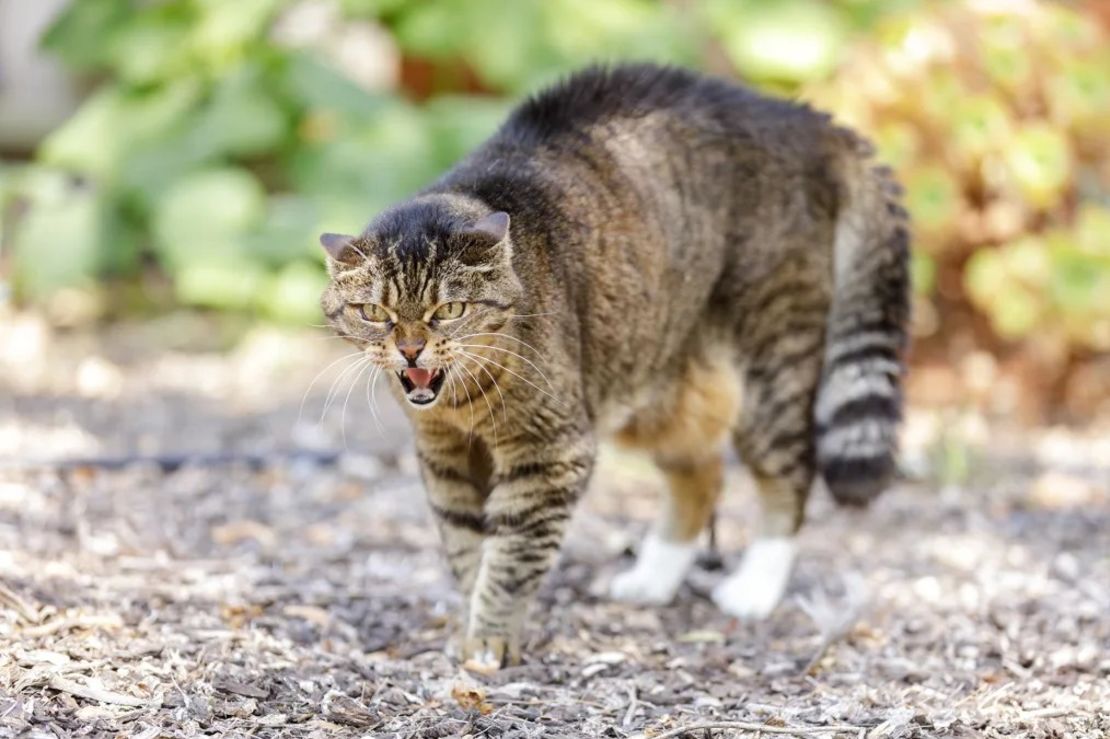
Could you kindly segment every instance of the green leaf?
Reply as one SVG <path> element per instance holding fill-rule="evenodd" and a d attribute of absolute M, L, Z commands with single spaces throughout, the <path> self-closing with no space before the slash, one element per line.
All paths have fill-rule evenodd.
<path fill-rule="evenodd" d="M 134 12 L 130 0 L 82 0 L 69 3 L 43 36 L 41 43 L 43 47 L 73 67 L 87 70 L 105 66 L 110 58 L 110 43 L 115 34 L 133 18 Z"/>
<path fill-rule="evenodd" d="M 1069 143 L 1063 133 L 1046 123 L 1028 123 L 1016 133 L 1006 150 L 1006 161 L 1010 175 L 1023 196 L 1034 206 L 1046 208 L 1054 204 L 1070 181 L 1072 170 L 1072 156 Z"/>
<path fill-rule="evenodd" d="M 198 57 L 204 61 L 209 68 L 218 73 L 225 71 L 241 61 L 248 46 L 253 42 L 262 40 L 274 15 L 282 4 L 282 0 L 201 0 L 191 0 L 200 13 L 199 22 L 195 24 L 191 36 L 191 44 Z"/>
<path fill-rule="evenodd" d="M 485 16 L 482 0 L 469 4 L 455 0 L 432 0 L 409 5 L 393 30 L 400 46 L 406 51 L 418 56 L 435 59 L 441 59 L 457 55 L 462 51 L 465 36 L 474 30 L 472 18 Z M 519 3 L 515 1 L 504 4 L 511 7 L 532 1 L 523 0 Z M 492 37 L 483 35 L 484 41 L 493 42 Z"/>
<path fill-rule="evenodd" d="M 1080 204 L 1076 220 L 1076 241 L 1080 249 L 1089 253 L 1105 257 L 1110 257 L 1110 207 L 1088 202 Z"/>
<path fill-rule="evenodd" d="M 258 265 L 248 260 L 229 256 L 221 261 L 199 261 L 183 265 L 177 273 L 175 281 L 175 292 L 179 300 L 185 304 L 225 310 L 244 310 L 250 308 L 257 299 L 267 280 L 266 272 Z"/>
<path fill-rule="evenodd" d="M 424 107 L 424 117 L 427 122 L 431 143 L 434 148 L 434 159 L 438 167 L 447 168 L 494 133 L 511 109 L 511 103 L 505 99 L 473 96 L 443 96 L 431 99 Z"/>
<path fill-rule="evenodd" d="M 1016 15 L 1002 13 L 989 18 L 979 31 L 982 63 L 991 79 L 999 88 L 1017 93 L 1029 87 L 1034 68 L 1034 60 L 1029 48 L 1027 36 L 1027 23 Z"/>
<path fill-rule="evenodd" d="M 321 318 L 320 297 L 328 282 L 328 278 L 321 265 L 298 260 L 287 265 L 275 276 L 271 278 L 260 294 L 259 306 L 267 315 L 282 321 L 299 325 L 319 323 Z"/>
<path fill-rule="evenodd" d="M 379 210 L 399 199 L 409 196 L 441 172 L 422 112 L 409 105 L 398 102 L 383 107 L 361 127 L 350 131 L 348 135 L 296 150 L 288 164 L 295 188 L 313 197 L 325 210 L 337 201 L 361 203 L 358 223 L 363 224 Z"/>
<path fill-rule="evenodd" d="M 160 255 L 173 267 L 238 260 L 242 259 L 246 235 L 259 225 L 265 212 L 265 194 L 261 185 L 246 170 L 227 168 L 194 172 L 176 183 L 159 201 L 153 216 L 155 243 Z"/>
<path fill-rule="evenodd" d="M 289 134 L 291 118 L 267 88 L 261 68 L 252 64 L 240 68 L 219 80 L 210 99 L 198 115 L 195 123 L 189 127 L 186 146 L 206 157 L 263 155 L 280 146 Z"/>
<path fill-rule="evenodd" d="M 1007 289 L 1011 281 L 1002 263 L 1001 251 L 993 249 L 981 249 L 972 255 L 965 268 L 963 275 L 965 288 L 972 302 L 982 309 L 988 311 L 995 296 Z"/>
<path fill-rule="evenodd" d="M 118 28 L 106 44 L 109 62 L 123 81 L 139 85 L 166 80 L 190 72 L 192 55 L 188 40 L 195 18 L 179 2 L 150 7 L 138 12 L 125 24 Z"/>
<path fill-rule="evenodd" d="M 307 256 L 317 259 L 321 251 L 316 239 L 321 230 L 319 208 L 307 198 L 296 195 L 271 195 L 267 204 L 266 214 L 262 222 L 245 240 L 246 249 L 255 259 L 268 265 L 279 266 Z"/>
<path fill-rule="evenodd" d="M 1019 339 L 1029 335 L 1038 327 L 1044 314 L 1042 301 L 1036 294 L 1024 289 L 1016 288 L 1002 293 L 996 296 L 990 310 L 992 325 L 1001 338 L 1013 340 Z"/>
<path fill-rule="evenodd" d="M 1088 315 L 1095 312 L 1110 285 L 1110 261 L 1080 251 L 1071 239 L 1060 238 L 1054 243 L 1051 256 L 1051 294 L 1054 303 L 1064 312 L 1080 315 Z"/>
<path fill-rule="evenodd" d="M 292 53 L 284 62 L 280 75 L 280 86 L 283 92 L 294 105 L 301 108 L 337 111 L 357 119 L 374 114 L 384 105 L 388 104 L 388 98 L 369 94 L 339 72 L 305 53 Z"/>
<path fill-rule="evenodd" d="M 906 203 L 913 216 L 914 222 L 920 227 L 928 229 L 939 229 L 952 223 L 959 209 L 961 196 L 958 185 L 953 177 L 946 169 L 936 166 L 926 166 L 910 172 L 906 180 Z"/>
<path fill-rule="evenodd" d="M 25 171 L 16 185 L 20 198 L 25 202 L 25 210 L 14 224 L 12 235 L 15 286 L 19 292 L 31 298 L 41 298 L 62 287 L 89 282 L 95 277 L 98 269 L 105 218 L 105 204 L 95 188 L 80 186 L 62 172 L 33 167 Z"/>
<path fill-rule="evenodd" d="M 1057 73 L 1051 75 L 1046 82 L 1046 92 L 1054 120 L 1060 124 L 1077 127 L 1089 124 L 1093 127 L 1110 125 L 1110 52 L 1103 52 L 1092 58 L 1077 59 L 1073 58 L 1066 59 Z"/>
<path fill-rule="evenodd" d="M 742 0 L 737 2 L 723 4 L 717 13 L 720 25 L 716 29 L 729 57 L 743 75 L 759 80 L 772 80 L 796 84 L 826 77 L 838 62 L 846 36 L 846 30 L 838 13 L 826 4 L 812 0 L 787 0 L 771 3 Z"/>
<path fill-rule="evenodd" d="M 935 260 L 927 254 L 921 251 L 913 251 L 911 259 L 911 275 L 914 292 L 920 295 L 928 295 L 932 293 L 935 287 L 937 269 Z"/>
<path fill-rule="evenodd" d="M 965 97 L 952 112 L 953 134 L 950 139 L 952 150 L 958 158 L 981 157 L 989 152 L 998 150 L 1004 147 L 1010 134 L 1010 113 L 999 98 L 984 94 Z"/>
<path fill-rule="evenodd" d="M 184 77 L 169 85 L 150 92 L 131 92 L 119 85 L 108 85 L 97 92 L 64 124 L 47 137 L 39 151 L 39 159 L 46 163 L 70 169 L 108 181 L 118 176 L 127 157 L 148 144 L 164 145 L 163 139 L 181 125 L 183 119 L 199 100 L 201 90 L 196 80 Z"/>

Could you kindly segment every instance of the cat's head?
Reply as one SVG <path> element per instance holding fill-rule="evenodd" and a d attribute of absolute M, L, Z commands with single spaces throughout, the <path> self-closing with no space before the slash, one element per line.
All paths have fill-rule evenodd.
<path fill-rule="evenodd" d="M 408 403 L 425 408 L 432 406 L 446 387 L 479 372 L 479 364 L 465 355 L 474 352 L 474 344 L 490 344 L 491 334 L 505 331 L 523 290 L 513 267 L 508 215 L 456 196 L 435 195 L 414 199 L 379 216 L 359 237 L 325 233 L 319 240 L 326 251 L 331 280 L 322 297 L 322 307 L 335 331 L 356 345 L 399 386 Z"/>

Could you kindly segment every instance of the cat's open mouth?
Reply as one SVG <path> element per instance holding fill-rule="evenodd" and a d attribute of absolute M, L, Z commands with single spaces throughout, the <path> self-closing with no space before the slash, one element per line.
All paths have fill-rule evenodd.
<path fill-rule="evenodd" d="M 444 382 L 446 376 L 444 371 L 440 369 L 433 370 L 421 368 L 407 368 L 397 373 L 403 389 L 409 402 L 418 405 L 429 404 L 435 400 Z"/>

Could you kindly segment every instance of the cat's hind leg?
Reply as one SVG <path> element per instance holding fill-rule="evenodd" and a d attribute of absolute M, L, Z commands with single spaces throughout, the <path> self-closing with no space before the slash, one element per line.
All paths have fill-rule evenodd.
<path fill-rule="evenodd" d="M 661 604 L 671 601 L 696 557 L 701 532 L 705 529 L 716 505 L 723 483 L 723 446 L 739 412 L 740 382 L 731 353 L 693 353 L 700 359 L 691 362 L 674 384 L 671 395 L 631 424 L 618 437 L 619 442 L 649 451 L 666 478 L 667 488 L 660 514 L 641 546 L 634 567 L 614 578 L 610 586 L 611 597 L 621 601 Z"/>
<path fill-rule="evenodd" d="M 615 577 L 610 586 L 611 596 L 616 600 L 649 604 L 665 604 L 672 600 L 697 555 L 700 533 L 705 529 L 719 496 L 723 477 L 723 463 L 719 454 L 700 461 L 679 463 L 668 460 L 659 462 L 668 483 L 663 509 L 655 524 L 642 543 L 634 567 Z"/>
<path fill-rule="evenodd" d="M 815 474 L 815 437 L 812 407 L 820 375 L 823 336 L 816 315 L 811 322 L 803 315 L 791 315 L 792 330 L 765 353 L 757 354 L 749 365 L 744 390 L 745 409 L 734 437 L 736 448 L 756 482 L 763 517 L 761 529 L 745 553 L 736 571 L 714 589 L 712 599 L 724 612 L 740 618 L 759 619 L 768 616 L 780 602 L 788 586 L 796 553 L 795 535 L 802 523 L 805 505 Z"/>

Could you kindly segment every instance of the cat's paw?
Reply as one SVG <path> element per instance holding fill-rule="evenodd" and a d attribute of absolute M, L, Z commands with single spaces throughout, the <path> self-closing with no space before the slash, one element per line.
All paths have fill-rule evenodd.
<path fill-rule="evenodd" d="M 463 668 L 469 671 L 485 675 L 490 675 L 507 665 L 515 665 L 520 663 L 520 655 L 519 648 L 513 646 L 504 636 L 470 636 L 465 639 L 461 655 Z"/>
<path fill-rule="evenodd" d="M 648 572 L 637 566 L 614 577 L 610 584 L 610 597 L 617 601 L 650 605 L 665 605 L 673 600 L 681 581 L 669 582 Z"/>
<path fill-rule="evenodd" d="M 789 583 L 796 551 L 794 540 L 786 538 L 759 539 L 750 546 L 737 570 L 713 590 L 712 599 L 721 610 L 730 615 L 744 620 L 755 620 L 767 618 L 781 601 Z"/>
<path fill-rule="evenodd" d="M 656 605 L 663 605 L 672 601 L 696 556 L 697 548 L 695 543 L 677 543 L 663 540 L 650 533 L 643 541 L 635 566 L 631 569 L 616 576 L 610 583 L 610 596 L 615 600 L 626 602 Z"/>

